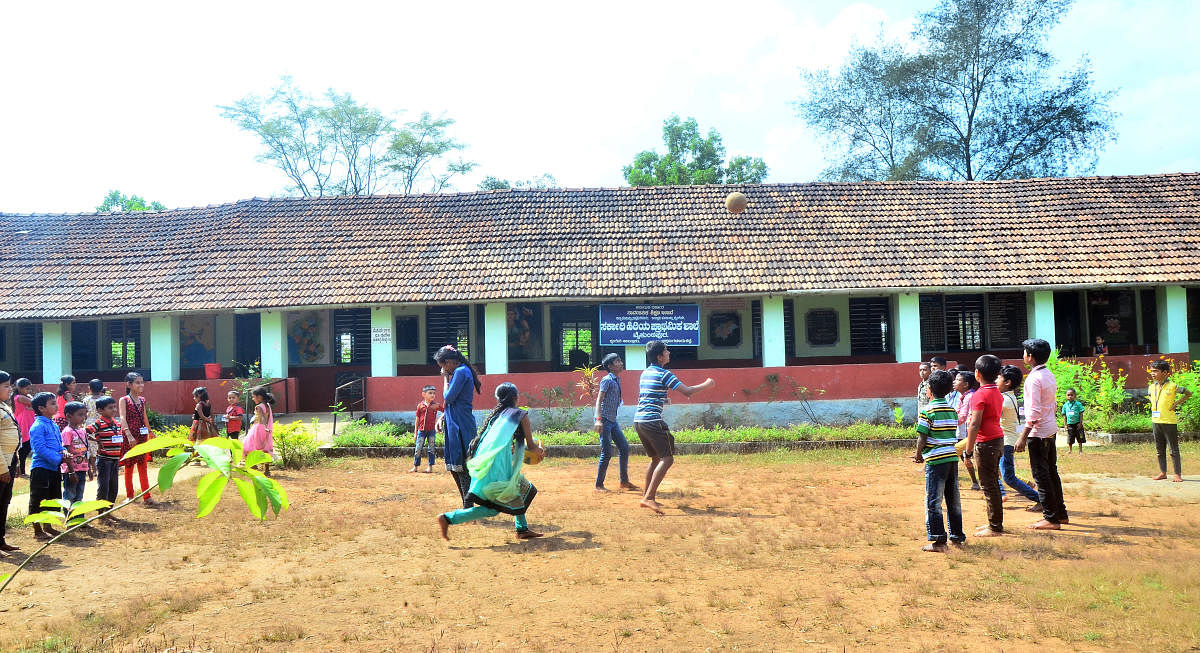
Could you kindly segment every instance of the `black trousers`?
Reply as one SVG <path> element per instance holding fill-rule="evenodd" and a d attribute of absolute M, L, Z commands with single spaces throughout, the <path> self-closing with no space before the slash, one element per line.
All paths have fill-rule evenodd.
<path fill-rule="evenodd" d="M 0 543 L 4 543 L 8 510 L 12 497 L 13 487 L 19 468 L 18 454 L 15 451 L 8 465 L 8 472 L 10 476 L 10 480 L 6 483 L 0 481 Z"/>
<path fill-rule="evenodd" d="M 34 466 L 30 471 L 29 475 L 30 481 L 29 515 L 53 509 L 40 506 L 43 500 L 62 498 L 62 474 L 57 470 L 51 470 Z"/>
<path fill-rule="evenodd" d="M 1048 438 L 1028 438 L 1027 445 L 1032 475 L 1037 485 L 1037 490 L 1043 509 L 1044 520 L 1054 523 L 1060 523 L 1068 518 L 1064 500 L 1061 481 L 1057 466 L 1056 435 Z"/>
<path fill-rule="evenodd" d="M 98 481 L 97 500 L 106 500 L 116 505 L 119 485 L 120 471 L 119 459 L 100 456 L 97 460 L 97 475 Z"/>

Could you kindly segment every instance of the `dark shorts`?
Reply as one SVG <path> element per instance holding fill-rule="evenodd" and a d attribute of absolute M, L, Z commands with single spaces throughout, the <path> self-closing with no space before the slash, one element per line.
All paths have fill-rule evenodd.
<path fill-rule="evenodd" d="M 661 458 L 675 455 L 675 442 L 668 426 L 664 421 L 656 421 L 652 422 L 634 422 L 636 432 L 645 450 L 646 454 L 653 458 Z"/>
<path fill-rule="evenodd" d="M 1082 444 L 1086 442 L 1085 431 L 1082 423 L 1078 423 L 1076 424 L 1068 424 L 1067 427 L 1069 444 L 1077 443 Z"/>

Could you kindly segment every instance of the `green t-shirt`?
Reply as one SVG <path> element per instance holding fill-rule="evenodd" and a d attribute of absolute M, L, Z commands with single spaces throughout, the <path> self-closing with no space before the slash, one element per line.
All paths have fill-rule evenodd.
<path fill-rule="evenodd" d="M 1065 417 L 1065 423 L 1069 425 L 1080 424 L 1085 409 L 1082 403 L 1077 400 L 1064 402 L 1061 412 Z"/>

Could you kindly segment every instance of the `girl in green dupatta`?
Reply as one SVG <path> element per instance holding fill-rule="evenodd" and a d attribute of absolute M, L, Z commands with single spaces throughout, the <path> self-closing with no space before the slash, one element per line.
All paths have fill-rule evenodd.
<path fill-rule="evenodd" d="M 529 529 L 524 514 L 538 491 L 521 473 L 526 448 L 535 449 L 544 455 L 544 451 L 533 438 L 527 412 L 517 408 L 518 390 L 512 383 L 502 383 L 496 390 L 497 406 L 486 420 L 480 433 L 470 444 L 466 466 L 471 480 L 468 496 L 475 506 L 439 515 L 438 522 L 442 538 L 448 540 L 448 529 L 451 524 L 459 524 L 504 513 L 514 515 L 516 534 L 519 539 L 537 538 L 543 535 Z"/>

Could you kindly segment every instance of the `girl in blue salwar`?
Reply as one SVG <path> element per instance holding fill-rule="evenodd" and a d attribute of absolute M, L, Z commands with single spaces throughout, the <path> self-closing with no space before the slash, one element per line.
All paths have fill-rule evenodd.
<path fill-rule="evenodd" d="M 533 438 L 527 412 L 516 407 L 519 392 L 512 383 L 503 383 L 496 390 L 497 405 L 485 422 L 481 433 L 469 446 L 467 465 L 470 475 L 469 497 L 475 506 L 443 514 L 438 517 L 441 536 L 448 541 L 448 526 L 489 517 L 502 513 L 514 515 L 516 534 L 519 539 L 537 538 L 542 535 L 529 529 L 525 517 L 526 510 L 538 491 L 521 473 L 526 450 L 536 450 L 544 457 L 544 450 Z"/>
<path fill-rule="evenodd" d="M 453 347 L 448 345 L 438 350 L 434 357 L 444 378 L 444 418 L 446 427 L 444 457 L 447 469 L 453 478 L 460 493 L 464 509 L 471 506 L 469 497 L 470 477 L 466 468 L 468 446 L 476 438 L 476 425 L 473 413 L 473 390 L 477 395 L 481 390 L 481 383 L 478 373 L 462 354 Z"/>

